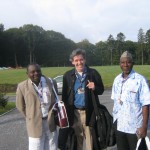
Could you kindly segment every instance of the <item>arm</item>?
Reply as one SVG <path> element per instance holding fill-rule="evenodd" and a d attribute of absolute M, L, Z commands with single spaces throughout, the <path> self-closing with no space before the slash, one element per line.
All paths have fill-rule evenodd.
<path fill-rule="evenodd" d="M 139 137 L 144 138 L 147 134 L 148 118 L 149 118 L 149 107 L 150 106 L 146 105 L 142 107 L 142 111 L 143 119 L 142 127 L 138 129 L 138 133 Z"/>
<path fill-rule="evenodd" d="M 22 113 L 25 118 L 26 116 L 26 111 L 25 104 L 24 97 L 21 90 L 19 86 L 17 87 L 16 96 L 16 106 L 18 110 Z"/>
<path fill-rule="evenodd" d="M 150 98 L 150 92 L 148 84 L 146 79 L 144 77 L 142 81 L 141 84 L 142 82 L 141 93 L 139 98 L 141 105 L 142 103 L 142 114 L 143 118 L 142 123 L 142 127 L 138 129 L 139 135 L 141 137 L 145 137 L 147 133 L 148 120 L 149 116 L 149 112 Z"/>

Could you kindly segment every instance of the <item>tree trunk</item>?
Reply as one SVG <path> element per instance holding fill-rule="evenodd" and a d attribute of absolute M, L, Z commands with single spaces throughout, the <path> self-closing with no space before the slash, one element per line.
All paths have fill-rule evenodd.
<path fill-rule="evenodd" d="M 15 64 L 16 68 L 18 68 L 18 65 L 16 53 L 14 54 Z"/>

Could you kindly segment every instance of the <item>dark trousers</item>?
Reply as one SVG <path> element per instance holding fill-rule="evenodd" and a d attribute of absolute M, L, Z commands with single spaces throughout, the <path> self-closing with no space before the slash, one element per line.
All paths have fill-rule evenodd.
<path fill-rule="evenodd" d="M 118 131 L 116 131 L 116 135 L 117 145 L 118 150 L 135 150 L 136 149 L 137 141 L 138 140 L 136 134 L 131 134 Z"/>
<path fill-rule="evenodd" d="M 118 150 L 135 150 L 136 148 L 137 143 L 138 139 L 136 135 L 137 134 L 131 134 L 118 131 L 117 130 L 117 121 L 115 121 L 114 125 L 116 132 L 116 141 Z"/>
<path fill-rule="evenodd" d="M 58 148 L 61 150 L 66 150 L 66 145 L 68 137 L 69 132 L 69 128 L 65 128 L 63 129 L 59 129 L 58 143 Z"/>

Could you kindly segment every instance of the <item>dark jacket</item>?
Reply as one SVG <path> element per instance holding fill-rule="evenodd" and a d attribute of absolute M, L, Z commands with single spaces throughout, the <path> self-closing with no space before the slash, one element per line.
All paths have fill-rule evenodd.
<path fill-rule="evenodd" d="M 104 92 L 104 88 L 102 80 L 100 74 L 94 69 L 90 69 L 92 68 L 87 67 L 87 73 L 85 81 L 85 100 L 86 118 L 86 124 L 88 127 L 89 123 L 93 110 L 93 106 L 92 99 L 91 90 L 86 87 L 87 83 L 88 85 L 88 80 L 94 82 L 95 86 L 95 88 L 94 92 L 97 103 L 99 103 L 98 96 L 99 95 L 100 95 Z M 73 124 L 74 116 L 74 86 L 76 78 L 75 71 L 75 69 L 72 69 L 64 74 L 63 79 L 63 86 L 62 95 L 62 99 L 64 102 L 65 103 L 68 116 L 70 126 L 74 125 Z"/>

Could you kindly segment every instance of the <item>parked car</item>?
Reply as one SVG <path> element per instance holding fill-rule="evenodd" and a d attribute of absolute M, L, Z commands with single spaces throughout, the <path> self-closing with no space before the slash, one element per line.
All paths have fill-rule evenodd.
<path fill-rule="evenodd" d="M 62 90 L 63 82 L 63 75 L 59 75 L 61 76 L 57 76 L 53 79 L 55 80 L 57 84 L 58 94 L 62 94 Z"/>

